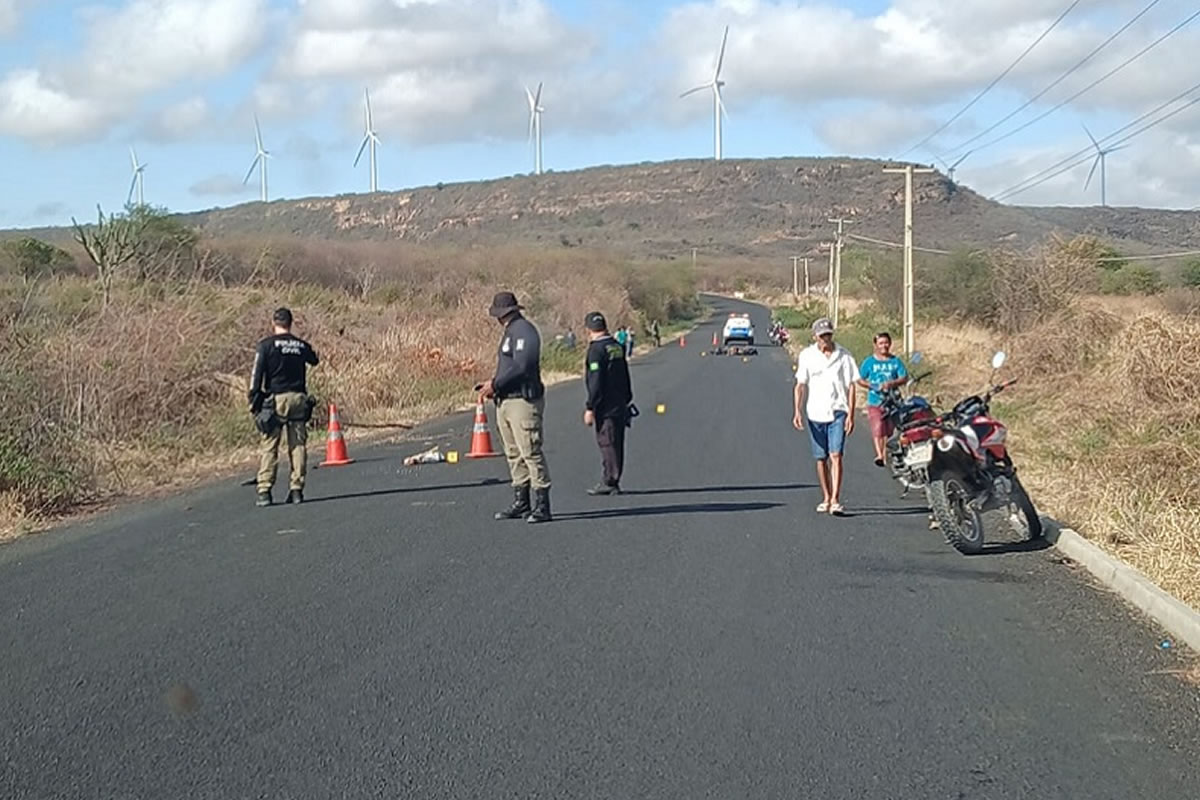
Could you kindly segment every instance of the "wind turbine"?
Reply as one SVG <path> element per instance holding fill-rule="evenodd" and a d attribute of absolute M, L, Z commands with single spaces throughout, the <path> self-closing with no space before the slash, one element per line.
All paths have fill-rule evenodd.
<path fill-rule="evenodd" d="M 256 114 L 254 118 L 255 128 L 256 155 L 243 181 L 244 186 L 248 181 L 257 166 L 260 172 L 260 200 L 266 204 L 268 197 L 267 160 L 271 154 L 264 147 L 259 123 Z"/>
<path fill-rule="evenodd" d="M 364 137 L 354 161 L 354 166 L 356 168 L 365 149 L 369 147 L 370 185 L 370 192 L 374 193 L 378 191 L 376 148 L 379 140 L 373 127 L 373 118 L 369 95 L 369 90 L 364 90 L 365 104 L 365 130 Z"/>
<path fill-rule="evenodd" d="M 1100 169 L 1101 201 L 1102 207 L 1107 207 L 1106 196 L 1106 158 L 1108 154 L 1123 149 L 1129 145 L 1124 145 L 1103 149 L 1087 128 L 1083 126 L 1097 153 L 1084 187 L 1086 191 L 1096 171 L 1098 165 Z"/>
<path fill-rule="evenodd" d="M 725 28 L 720 50 L 712 80 L 707 83 L 689 90 L 681 94 L 680 98 L 709 89 L 713 91 L 714 113 L 714 140 L 715 160 L 722 160 L 722 140 L 721 117 L 723 112 L 728 120 L 728 115 L 722 100 L 721 89 L 725 84 L 720 78 L 729 30 L 728 24 Z"/>
<path fill-rule="evenodd" d="M 543 86 L 542 82 L 539 82 L 536 93 L 531 93 L 527 86 L 525 90 L 530 111 L 529 130 L 529 140 L 533 143 L 535 164 L 534 175 L 542 175 L 542 116 L 544 109 L 540 103 Z"/>
<path fill-rule="evenodd" d="M 147 165 L 139 163 L 136 153 L 131 145 L 130 150 L 133 174 L 127 199 L 127 205 L 131 204 L 136 191 L 137 197 L 137 204 L 139 207 L 144 206 L 144 170 Z"/>

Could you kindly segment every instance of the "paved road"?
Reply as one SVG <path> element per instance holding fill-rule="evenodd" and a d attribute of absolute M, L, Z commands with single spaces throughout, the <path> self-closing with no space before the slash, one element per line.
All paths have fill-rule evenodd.
<path fill-rule="evenodd" d="M 418 443 L 362 450 L 355 466 L 315 473 L 305 506 L 254 510 L 253 491 L 232 481 L 0 549 L 0 797 L 7 798 L 802 798 L 1200 798 L 1200 708 L 1196 693 L 1162 671 L 1176 665 L 1155 632 L 1044 551 L 1004 552 L 968 559 L 949 550 L 869 462 L 865 427 L 854 438 L 845 520 L 818 516 L 805 439 L 790 429 L 790 383 L 786 356 L 774 348 L 751 360 L 699 358 L 710 327 L 637 363 L 634 378 L 643 415 L 633 431 L 626 496 L 592 500 L 581 493 L 597 478 L 598 456 L 580 420 L 579 387 L 556 389 L 549 400 L 549 446 L 559 523 L 538 527 L 489 520 L 509 498 L 500 461 L 402 469 L 398 458 Z M 468 440 L 469 418 L 432 424 L 422 434 L 460 446 Z M 192 710 L 169 690 L 183 684 L 196 693 Z"/>

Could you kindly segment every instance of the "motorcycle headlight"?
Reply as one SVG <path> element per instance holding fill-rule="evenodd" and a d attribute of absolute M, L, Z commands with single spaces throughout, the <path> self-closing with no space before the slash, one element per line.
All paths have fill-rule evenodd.
<path fill-rule="evenodd" d="M 951 450 L 957 443 L 956 437 L 948 434 L 937 440 L 937 446 L 940 451 L 947 452 Z"/>

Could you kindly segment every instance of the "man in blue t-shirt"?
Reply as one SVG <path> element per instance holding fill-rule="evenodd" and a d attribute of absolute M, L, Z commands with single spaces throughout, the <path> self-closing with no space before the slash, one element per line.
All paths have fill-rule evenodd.
<path fill-rule="evenodd" d="M 904 385 L 908 380 L 908 373 L 902 361 L 891 353 L 892 340 L 889 332 L 880 332 L 874 338 L 874 354 L 863 361 L 860 368 L 860 379 L 857 383 L 861 386 L 869 389 L 867 411 L 876 453 L 875 464 L 880 467 L 885 466 L 885 455 L 886 441 L 892 435 L 894 428 L 891 421 L 884 414 L 881 406 L 883 399 L 881 392 Z"/>

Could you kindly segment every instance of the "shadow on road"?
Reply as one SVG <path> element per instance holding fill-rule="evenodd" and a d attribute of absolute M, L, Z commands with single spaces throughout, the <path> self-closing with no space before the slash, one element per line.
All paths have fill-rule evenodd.
<path fill-rule="evenodd" d="M 555 519 L 564 521 L 581 520 L 597 520 L 618 518 L 696 513 L 719 513 L 761 511 L 784 506 L 780 503 L 762 502 L 736 503 L 715 503 L 678 504 L 644 507 L 637 507 L 555 514 Z"/>
<path fill-rule="evenodd" d="M 1047 549 L 1053 546 L 1044 537 L 1039 539 L 1000 543 L 986 544 L 980 553 L 975 556 L 981 556 L 1036 552 Z"/>
<path fill-rule="evenodd" d="M 719 486 L 684 488 L 668 488 L 637 490 L 622 490 L 621 494 L 631 496 L 649 496 L 677 494 L 729 493 L 759 491 L 778 491 L 808 489 L 816 488 L 815 484 L 798 483 L 784 484 L 737 486 Z"/>
<path fill-rule="evenodd" d="M 880 516 L 928 516 L 928 510 L 917 507 L 907 507 L 905 508 L 868 508 L 848 509 L 842 516 L 846 518 Z"/>
<path fill-rule="evenodd" d="M 870 575 L 875 576 L 921 577 L 951 581 L 966 581 L 996 584 L 1016 584 L 1028 582 L 1024 576 L 986 571 L 951 565 L 936 566 L 910 563 L 891 563 L 879 561 L 865 561 L 859 562 L 833 564 L 834 568 L 845 573 L 858 576 Z"/>
<path fill-rule="evenodd" d="M 323 497 L 305 498 L 305 505 L 316 503 L 403 494 L 468 489 L 502 484 L 508 482 L 495 478 L 489 478 L 484 480 L 468 483 L 448 484 L 428 486 L 412 486 L 344 494 Z"/>

